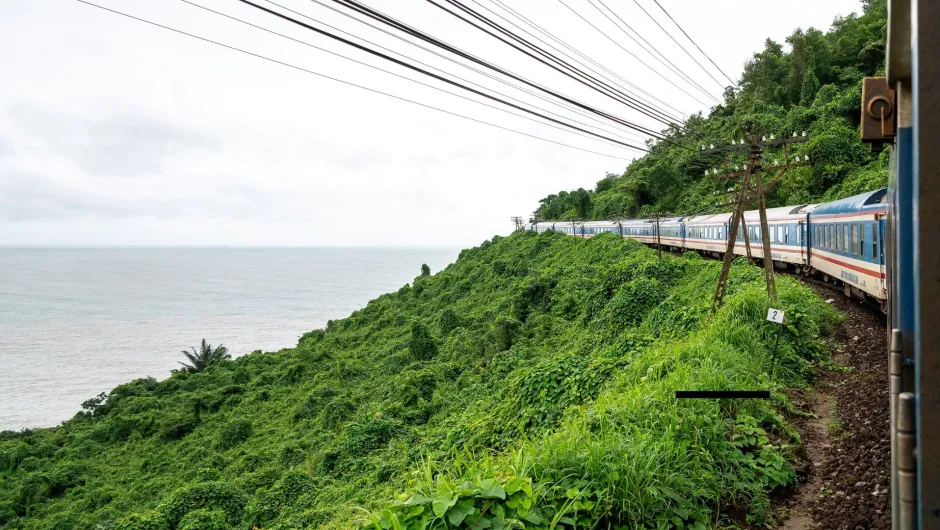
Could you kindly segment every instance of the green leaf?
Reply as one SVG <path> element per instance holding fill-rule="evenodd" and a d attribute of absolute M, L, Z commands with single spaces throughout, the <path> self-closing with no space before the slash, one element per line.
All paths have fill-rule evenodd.
<path fill-rule="evenodd" d="M 447 510 L 456 504 L 458 497 L 452 492 L 446 491 L 440 493 L 434 497 L 432 505 L 434 514 L 439 517 L 443 517 Z"/>
<path fill-rule="evenodd" d="M 506 506 L 511 509 L 518 509 L 521 504 L 521 499 L 523 498 L 523 494 L 517 493 L 510 496 L 506 501 Z"/>
<path fill-rule="evenodd" d="M 482 498 L 497 499 L 506 499 L 506 489 L 495 479 L 486 479 L 479 482 L 478 485 L 479 491 L 478 496 Z"/>
<path fill-rule="evenodd" d="M 408 511 L 405 516 L 406 520 L 407 519 L 413 518 L 423 513 L 426 507 L 422 506 L 412 506 Z"/>
<path fill-rule="evenodd" d="M 448 519 L 453 526 L 459 526 L 465 519 L 469 515 L 473 514 L 476 510 L 473 499 L 466 499 L 459 502 L 450 509 L 448 513 Z"/>
<path fill-rule="evenodd" d="M 486 517 L 480 517 L 470 526 L 471 530 L 482 530 L 491 528 L 494 525 L 490 518 Z"/>
<path fill-rule="evenodd" d="M 510 495 L 522 489 L 525 482 L 518 477 L 514 477 L 505 484 L 505 492 Z"/>
<path fill-rule="evenodd" d="M 412 505 L 427 504 L 432 500 L 430 498 L 423 496 L 419 494 L 412 494 L 407 500 L 402 503 L 405 505 Z"/>
<path fill-rule="evenodd" d="M 535 525 L 540 525 L 544 520 L 541 510 L 537 506 L 531 510 L 531 511 L 521 518 L 522 519 Z"/>

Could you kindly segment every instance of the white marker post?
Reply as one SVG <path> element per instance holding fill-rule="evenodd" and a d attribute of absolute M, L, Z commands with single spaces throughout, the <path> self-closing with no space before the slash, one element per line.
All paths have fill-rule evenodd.
<path fill-rule="evenodd" d="M 775 322 L 778 326 L 778 330 L 772 355 L 771 372 L 772 378 L 775 365 L 775 358 L 781 334 L 784 321 L 784 311 L 777 309 L 771 308 L 768 310 L 767 319 L 768 321 Z"/>

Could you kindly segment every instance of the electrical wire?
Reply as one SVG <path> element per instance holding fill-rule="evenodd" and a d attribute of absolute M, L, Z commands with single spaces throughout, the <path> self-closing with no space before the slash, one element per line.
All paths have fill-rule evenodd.
<path fill-rule="evenodd" d="M 401 31 L 444 49 L 456 55 L 498 72 L 503 75 L 509 77 L 588 111 L 657 139 L 666 141 L 664 135 L 648 128 L 628 121 L 606 112 L 585 104 L 514 74 L 504 69 L 461 50 L 382 13 L 356 0 L 333 0 L 333 1 L 395 28 Z"/>
<path fill-rule="evenodd" d="M 81 3 L 176 33 L 261 59 L 305 73 L 378 94 L 433 110 L 532 138 L 574 149 L 606 157 L 630 161 L 631 159 L 579 147 L 552 140 L 502 126 L 429 105 L 334 77 L 262 55 L 177 29 L 84 0 L 75 0 Z M 640 151 L 646 150 L 638 147 Z"/>
<path fill-rule="evenodd" d="M 647 11 L 637 0 L 633 0 L 636 5 L 652 20 L 665 33 L 704 71 L 720 86 L 725 87 L 716 78 L 710 74 L 701 63 L 697 60 L 667 31 Z M 733 87 L 738 87 L 714 62 L 689 36 L 678 24 L 666 10 L 661 6 L 657 0 L 653 0 L 660 8 L 680 30 L 713 65 L 730 81 Z"/>
<path fill-rule="evenodd" d="M 461 62 L 453 58 L 405 38 L 388 30 L 384 29 L 327 4 L 319 0 L 310 0 L 319 5 L 396 39 L 455 64 L 544 101 L 602 124 L 609 125 L 609 122 L 602 121 L 597 116 L 565 102 L 549 98 L 531 89 L 515 84 L 483 70 Z M 363 38 L 337 28 L 321 21 L 316 21 L 321 24 L 343 33 L 354 37 L 427 66 L 442 71 L 441 69 L 428 65 L 399 52 L 394 51 Z M 265 0 L 266 2 L 310 20 L 316 20 L 304 14 L 269 0 Z M 645 137 L 641 137 L 635 132 L 624 129 L 615 129 L 621 133 L 633 136 L 641 141 L 645 141 Z M 600 126 L 593 126 L 610 132 L 610 130 Z M 448 73 L 459 79 L 464 79 L 452 74 Z M 481 86 L 477 83 L 472 83 Z"/>
<path fill-rule="evenodd" d="M 708 105 L 700 100 L 655 69 L 650 66 L 641 59 L 635 54 L 624 47 L 617 41 L 605 33 L 592 23 L 572 8 L 562 0 L 557 0 L 564 6 L 578 17 L 612 42 L 622 50 L 633 57 L 641 64 L 658 75 L 670 84 L 684 93 L 697 102 L 702 105 Z M 706 92 L 707 96 L 719 103 L 721 102 L 718 99 Z"/>
<path fill-rule="evenodd" d="M 470 0 L 475 4 L 497 18 L 521 31 L 532 38 L 586 70 L 603 79 L 644 104 L 661 112 L 668 116 L 674 121 L 681 122 L 685 119 L 685 115 L 675 109 L 666 106 L 680 115 L 672 114 L 646 100 L 638 94 L 625 87 L 624 84 L 612 79 L 605 74 L 586 64 L 582 61 L 572 56 L 512 21 L 503 16 L 476 0 Z"/>
<path fill-rule="evenodd" d="M 684 118 L 688 118 L 686 114 L 667 103 L 621 76 L 609 68 L 601 64 L 591 57 L 581 52 L 562 40 L 552 34 L 525 16 L 509 7 L 500 0 L 490 0 L 505 10 L 534 29 L 573 53 L 604 71 L 629 86 L 653 100 L 674 111 Z"/>
<path fill-rule="evenodd" d="M 495 70 L 509 77 L 516 79 L 578 106 L 651 136 L 655 139 L 697 153 L 698 149 L 691 148 L 668 138 L 664 134 L 654 133 L 649 129 L 621 119 L 610 114 L 591 107 L 538 85 L 465 52 L 374 9 L 357 0 L 333 0 L 334 2 L 347 7 L 406 33 L 419 38 L 460 56 L 468 59 Z M 250 0 L 238 0 L 244 3 L 251 4 Z M 691 163 L 704 167 L 706 165 L 696 162 Z M 281 15 L 277 15 L 287 19 L 291 18 Z"/>
<path fill-rule="evenodd" d="M 239 0 L 240 2 L 307 29 L 394 63 L 464 90 L 527 113 L 583 133 L 589 134 L 624 146 L 646 152 L 646 149 L 590 131 L 550 117 L 468 86 L 396 58 L 363 45 L 354 42 L 319 28 L 310 25 L 284 14 L 254 3 L 250 0 Z"/>
<path fill-rule="evenodd" d="M 688 75 L 683 72 L 670 60 L 651 44 L 639 33 L 601 0 L 597 0 L 605 8 L 618 20 L 641 39 L 646 46 L 637 41 L 634 37 L 620 26 L 606 13 L 595 4 L 593 0 L 587 0 L 595 9 L 603 15 L 616 27 L 639 46 L 678 76 L 697 88 L 707 95 L 711 96 L 708 91 Z"/>
<path fill-rule="evenodd" d="M 433 0 L 426 0 L 430 3 L 450 14 L 495 38 L 543 64 L 611 98 L 624 104 L 633 109 L 666 125 L 682 126 L 667 115 L 658 113 L 655 109 L 651 109 L 638 106 L 636 101 L 631 97 L 602 82 L 534 44 L 508 30 L 481 14 L 455 0 L 445 0 L 452 5 L 493 28 L 560 66 L 555 66 L 521 48 L 458 14 L 447 9 Z"/>
<path fill-rule="evenodd" d="M 469 98 L 464 96 L 399 74 L 346 56 L 312 44 L 274 31 L 233 16 L 212 9 L 193 2 L 189 0 L 179 0 L 185 3 L 198 8 L 241 23 L 277 36 L 302 44 L 309 47 L 350 61 L 367 67 L 453 96 L 537 123 L 595 140 L 597 139 L 580 133 L 569 131 L 559 126 L 539 121 L 530 117 L 508 111 L 502 108 Z M 592 125 L 576 121 L 538 107 L 533 107 L 589 127 L 597 127 Z M 471 84 L 473 82 L 457 76 L 453 76 Z M 415 61 L 431 68 L 435 67 Z M 525 103 L 520 100 L 503 95 L 507 97 Z M 273 2 L 269 2 L 275 5 L 280 5 Z M 498 94 L 503 94 L 493 91 Z"/>

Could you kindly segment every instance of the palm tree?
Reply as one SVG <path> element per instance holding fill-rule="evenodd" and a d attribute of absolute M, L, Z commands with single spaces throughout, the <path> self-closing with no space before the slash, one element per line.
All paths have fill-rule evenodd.
<path fill-rule="evenodd" d="M 211 364 L 231 359 L 231 355 L 228 352 L 226 346 L 220 345 L 213 349 L 211 344 L 208 344 L 205 339 L 202 339 L 200 351 L 191 346 L 192 353 L 182 349 L 182 352 L 192 364 L 180 363 L 183 367 L 183 371 L 190 372 L 199 372 L 205 369 Z"/>

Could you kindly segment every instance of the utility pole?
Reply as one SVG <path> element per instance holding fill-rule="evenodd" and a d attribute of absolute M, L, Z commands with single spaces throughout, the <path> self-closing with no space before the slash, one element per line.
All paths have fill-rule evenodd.
<path fill-rule="evenodd" d="M 514 231 L 522 231 L 524 226 L 523 220 L 521 216 L 513 216 L 512 215 L 511 220 L 514 224 Z"/>
<path fill-rule="evenodd" d="M 808 165 L 808 156 L 801 162 L 798 157 L 791 162 L 788 144 L 806 142 L 807 138 L 804 130 L 802 137 L 795 132 L 791 138 L 779 139 L 763 137 L 759 142 L 755 135 L 746 146 L 743 140 L 733 143 L 731 147 L 718 149 L 702 150 L 706 154 L 719 153 L 723 155 L 725 173 L 719 174 L 715 168 L 710 173 L 711 178 L 723 180 L 733 179 L 738 186 L 733 204 L 734 208 L 728 233 L 728 242 L 712 306 L 713 312 L 721 306 L 727 287 L 727 279 L 734 253 L 739 225 L 745 226 L 744 240 L 748 256 L 750 260 L 750 245 L 744 220 L 744 207 L 750 199 L 756 199 L 759 212 L 765 281 L 768 295 L 773 301 L 777 301 L 777 295 L 773 265 L 770 234 L 766 211 L 766 192 L 778 182 L 789 168 Z M 781 171 L 769 185 L 764 185 L 762 166 L 765 147 L 783 145 L 785 159 L 783 165 L 778 165 L 776 160 L 766 171 Z M 728 161 L 728 152 L 748 150 L 748 159 L 742 172 L 736 166 L 734 172 L 729 172 Z M 750 182 L 752 176 L 756 182 L 753 188 Z"/>

